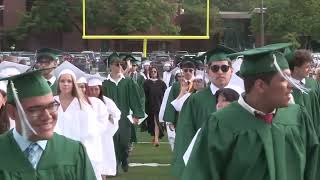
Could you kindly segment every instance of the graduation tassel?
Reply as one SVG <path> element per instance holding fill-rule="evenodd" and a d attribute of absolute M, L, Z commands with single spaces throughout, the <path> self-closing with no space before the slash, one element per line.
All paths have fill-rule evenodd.
<path fill-rule="evenodd" d="M 207 63 L 207 56 L 205 56 L 204 61 L 204 68 L 205 66 L 204 71 L 203 78 L 204 88 L 207 87 L 207 82 L 206 84 L 205 78 L 207 71 L 206 65 Z"/>
<path fill-rule="evenodd" d="M 289 76 L 283 73 L 277 62 L 275 54 L 273 54 L 274 64 L 277 70 L 281 75 L 284 78 L 294 87 L 297 89 L 299 89 L 302 93 L 309 94 L 307 93 L 311 90 L 307 88 L 303 85 L 295 82 L 292 77 Z"/>
<path fill-rule="evenodd" d="M 37 133 L 32 127 L 29 122 L 21 104 L 21 103 L 18 97 L 18 93 L 14 85 L 13 81 L 10 81 L 10 84 L 13 94 L 14 101 L 16 105 L 18 113 L 21 123 L 22 132 L 22 136 L 28 138 L 30 134 L 28 134 L 27 128 L 31 130 L 33 134 L 37 135 Z"/>

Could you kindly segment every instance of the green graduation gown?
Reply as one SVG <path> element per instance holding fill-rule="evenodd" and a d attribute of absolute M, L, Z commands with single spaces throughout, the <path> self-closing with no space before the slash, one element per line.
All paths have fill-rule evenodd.
<path fill-rule="evenodd" d="M 25 156 L 14 139 L 12 131 L 10 131 L 0 136 L 0 179 L 3 180 L 95 180 L 96 178 L 90 161 L 86 153 L 84 146 L 79 142 L 74 141 L 63 136 L 56 134 L 49 140 L 36 169 L 33 168 L 31 164 Z"/>
<path fill-rule="evenodd" d="M 197 139 L 186 167 L 183 173 L 182 180 L 276 180 L 316 180 L 315 176 L 317 167 L 319 144 L 316 133 L 310 118 L 303 107 L 296 105 L 291 105 L 286 108 L 282 108 L 278 109 L 271 125 L 267 124 L 262 120 L 256 118 L 236 102 L 223 109 L 211 115 L 211 118 L 204 123 Z"/>
<path fill-rule="evenodd" d="M 299 90 L 295 89 L 293 89 L 292 93 L 295 103 L 305 107 L 311 118 L 314 124 L 315 129 L 318 135 L 320 132 L 320 111 L 319 106 L 320 104 L 319 97 L 316 92 L 312 90 L 307 94 L 303 93 Z"/>
<path fill-rule="evenodd" d="M 179 116 L 178 120 L 179 122 L 177 126 L 173 157 L 173 172 L 176 176 L 180 177 L 185 166 L 183 160 L 183 156 L 197 131 L 202 126 L 203 122 L 209 118 L 210 114 L 216 111 L 216 97 L 213 95 L 209 86 L 199 92 L 195 93 L 188 98 L 184 104 Z"/>
<path fill-rule="evenodd" d="M 317 92 L 318 94 L 320 91 L 320 86 L 319 82 L 311 78 L 305 78 L 305 85 L 306 87 L 311 89 L 312 90 Z"/>
<path fill-rule="evenodd" d="M 121 117 L 119 121 L 119 129 L 117 133 L 119 137 L 115 139 L 115 148 L 117 156 L 118 161 L 123 160 L 127 155 L 127 148 L 131 138 L 131 127 L 132 123 L 128 120 L 127 116 L 129 115 L 129 111 L 132 110 L 133 114 L 132 116 L 140 118 L 144 117 L 144 113 L 139 94 L 138 85 L 130 78 L 128 77 L 121 79 L 117 86 L 112 80 L 105 80 L 102 86 L 104 95 L 109 98 L 113 100 L 121 112 Z M 115 135 L 114 138 L 118 136 Z"/>
<path fill-rule="evenodd" d="M 138 71 L 136 75 L 137 76 L 131 77 L 133 81 L 135 81 L 138 85 L 138 90 L 142 106 L 142 107 L 145 112 L 145 95 L 143 87 L 143 85 L 145 81 L 145 79 L 143 75 L 141 75 Z M 131 142 L 137 142 L 137 140 L 136 129 L 134 125 L 132 123 L 131 128 Z"/>
<path fill-rule="evenodd" d="M 306 94 L 296 89 L 293 89 L 292 95 L 293 95 L 295 103 L 305 107 L 307 111 L 310 115 L 313 122 L 316 130 L 319 136 L 320 136 L 320 112 L 319 108 L 320 104 L 320 87 L 319 83 L 315 80 L 310 78 L 305 78 L 305 86 L 311 90 Z"/>
<path fill-rule="evenodd" d="M 171 103 L 173 101 L 179 96 L 180 90 L 180 82 L 175 82 L 173 84 L 168 97 L 167 103 L 165 108 L 163 120 L 167 122 L 170 122 L 176 124 L 177 122 L 179 113 L 177 112 Z"/>
<path fill-rule="evenodd" d="M 58 86 L 58 80 L 56 80 L 50 87 L 52 91 L 54 97 L 55 95 L 56 97 L 57 93 L 58 88 L 57 90 Z"/>

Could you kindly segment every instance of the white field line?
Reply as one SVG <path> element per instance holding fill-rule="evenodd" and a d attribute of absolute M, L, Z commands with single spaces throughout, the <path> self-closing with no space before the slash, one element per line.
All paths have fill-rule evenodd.
<path fill-rule="evenodd" d="M 152 167 L 166 167 L 172 165 L 170 164 L 166 164 L 152 163 L 129 163 L 129 166 L 132 167 L 139 167 L 143 166 Z"/>

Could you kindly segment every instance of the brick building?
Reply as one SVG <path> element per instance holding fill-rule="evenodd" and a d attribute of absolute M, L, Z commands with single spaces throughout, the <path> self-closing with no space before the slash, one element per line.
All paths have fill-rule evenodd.
<path fill-rule="evenodd" d="M 50 47 L 60 49 L 67 51 L 77 51 L 88 50 L 101 51 L 99 50 L 108 51 L 142 51 L 143 40 L 82 40 L 82 33 L 74 29 L 74 31 L 61 33 L 53 32 L 44 32 L 40 34 L 33 34 L 29 36 L 23 41 L 16 44 L 17 50 L 21 50 L 32 51 L 42 47 Z M 3 51 L 12 45 L 6 43 L 4 31 L 15 27 L 21 21 L 21 13 L 31 10 L 33 0 L 0 0 L 0 5 L 3 5 L 3 9 L 0 13 L 0 50 Z M 159 50 L 163 50 L 173 52 L 179 50 L 186 50 L 193 52 L 203 51 L 212 48 L 217 42 L 217 37 L 211 37 L 211 40 L 152 40 L 148 41 L 148 52 Z"/>

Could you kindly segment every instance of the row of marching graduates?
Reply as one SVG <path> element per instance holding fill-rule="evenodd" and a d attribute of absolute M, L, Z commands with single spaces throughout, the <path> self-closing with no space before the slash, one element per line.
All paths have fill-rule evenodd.
<path fill-rule="evenodd" d="M 290 43 L 278 43 L 240 52 L 236 52 L 229 48 L 220 46 L 204 54 L 209 82 L 207 87 L 199 91 L 191 90 L 181 94 L 184 84 L 193 84 L 187 82 L 192 78 L 194 66 L 191 62 L 188 66 L 181 68 L 184 72 L 184 80 L 172 85 L 168 91 L 168 98 L 164 100 L 162 104 L 165 108 L 162 119 L 167 123 L 169 140 L 173 147 L 173 157 L 172 170 L 174 175 L 182 180 L 231 180 L 238 179 L 271 180 L 315 180 L 320 178 L 319 144 L 320 128 L 320 112 L 319 108 L 320 100 L 320 87 L 318 82 L 308 76 L 311 69 L 312 57 L 310 51 L 301 49 L 295 50 Z M 230 89 L 236 91 L 240 96 L 232 96 Z M 216 106 L 222 102 L 223 106 Z"/>
<path fill-rule="evenodd" d="M 122 67 L 123 61 L 117 53 L 110 55 L 108 59 L 110 70 L 108 77 L 102 77 L 98 74 L 86 74 L 75 66 L 67 61 L 57 65 L 57 57 L 62 51 L 49 48 L 45 48 L 37 50 L 36 62 L 35 66 L 31 67 L 15 63 L 3 61 L 0 65 L 0 77 L 14 77 L 27 72 L 31 69 L 40 69 L 42 77 L 46 80 L 54 96 L 54 102 L 60 106 L 57 109 L 57 121 L 54 130 L 57 133 L 73 140 L 79 141 L 84 145 L 97 179 L 105 179 L 110 176 L 115 176 L 119 174 L 121 166 L 123 172 L 127 172 L 129 167 L 129 148 L 131 141 L 133 124 L 137 124 L 145 118 L 144 107 L 138 84 L 130 77 L 125 77 L 123 68 Z M 1 128 L 2 133 L 13 128 L 14 134 L 16 133 L 14 120 L 6 114 L 5 98 L 9 85 L 4 81 L 0 81 L 1 96 L 0 100 Z M 29 125 L 23 128 L 35 133 L 33 127 Z M 35 89 L 25 89 L 28 91 L 39 91 L 36 86 Z M 22 95 L 18 88 L 17 96 Z M 62 170 L 58 171 L 70 171 L 66 169 Z M 64 172 L 72 174 L 76 172 Z M 37 163 L 34 168 L 37 170 Z M 29 139 L 26 135 L 25 140 Z M 22 132 L 21 136 L 25 136 Z"/>

